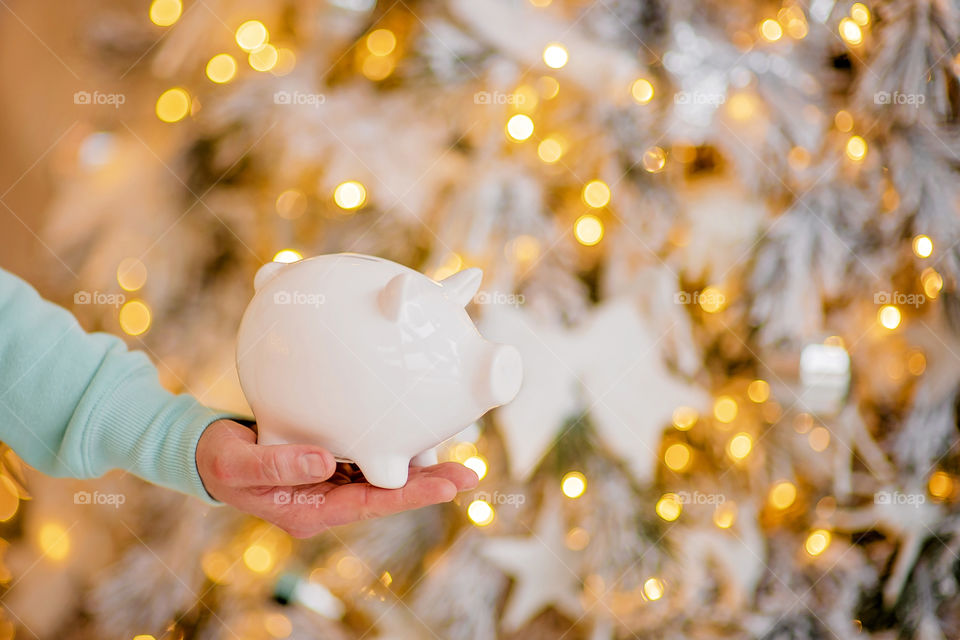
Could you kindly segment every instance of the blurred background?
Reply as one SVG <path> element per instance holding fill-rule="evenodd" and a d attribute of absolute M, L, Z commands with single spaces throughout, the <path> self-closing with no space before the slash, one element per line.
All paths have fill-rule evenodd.
<path fill-rule="evenodd" d="M 171 0 L 69 3 L 5 0 L 0 3 L 0 263 L 76 314 L 86 330 L 116 333 L 152 356 L 164 386 L 221 408 L 247 412 L 234 367 L 234 337 L 258 267 L 341 250 L 381 255 L 439 279 L 469 266 L 485 269 L 484 285 L 468 311 L 489 338 L 518 345 L 527 369 L 519 397 L 443 445 L 442 458 L 468 464 L 483 481 L 452 504 L 336 529 L 304 542 L 229 509 L 214 509 L 117 472 L 95 481 L 45 479 L 5 451 L 0 479 L 0 638 L 612 639 L 616 638 L 945 639 L 960 636 L 960 458 L 957 423 L 960 140 L 960 8 L 954 0 L 695 2 L 684 0 Z"/>

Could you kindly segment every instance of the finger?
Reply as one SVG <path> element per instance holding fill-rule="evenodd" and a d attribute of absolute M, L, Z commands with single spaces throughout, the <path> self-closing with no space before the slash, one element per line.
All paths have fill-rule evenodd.
<path fill-rule="evenodd" d="M 242 437 L 224 439 L 214 462 L 215 473 L 224 484 L 233 487 L 285 486 L 315 483 L 328 479 L 335 469 L 336 463 L 331 453 L 320 447 L 312 445 L 256 445 Z"/>
<path fill-rule="evenodd" d="M 337 486 L 324 493 L 321 507 L 312 514 L 314 522 L 317 527 L 340 525 L 355 521 L 374 518 L 445 502 L 451 501 L 457 494 L 457 486 L 445 477 L 432 477 L 428 475 L 414 474 L 402 489 L 383 489 L 364 483 L 360 483 Z"/>
<path fill-rule="evenodd" d="M 413 477 L 420 475 L 431 477 L 438 477 L 447 479 L 455 485 L 458 491 L 463 491 L 475 488 L 479 483 L 479 477 L 474 471 L 463 465 L 455 462 L 446 462 L 427 467 L 415 468 L 411 468 L 410 475 Z"/>

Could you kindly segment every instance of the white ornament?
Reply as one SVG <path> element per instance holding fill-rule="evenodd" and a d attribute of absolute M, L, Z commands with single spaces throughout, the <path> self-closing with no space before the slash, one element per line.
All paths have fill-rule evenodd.
<path fill-rule="evenodd" d="M 849 355 L 843 347 L 837 345 L 819 344 L 808 344 L 801 352 L 799 372 L 802 387 L 802 401 L 805 408 L 815 414 L 829 416 L 837 413 L 842 407 L 849 388 L 851 373 L 851 363 Z"/>
<path fill-rule="evenodd" d="M 464 308 L 477 292 L 483 273 L 478 269 L 463 270 L 438 283 L 407 267 L 379 258 L 355 254 L 338 254 L 317 257 L 289 264 L 271 263 L 261 268 L 255 279 L 256 294 L 244 314 L 238 337 L 237 359 L 241 385 L 258 422 L 261 443 L 307 442 L 322 445 L 337 456 L 357 463 L 370 483 L 388 489 L 405 485 L 409 465 L 435 462 L 433 447 L 473 422 L 490 409 L 508 402 L 517 394 L 523 376 L 520 354 L 513 346 L 490 343 L 480 335 Z"/>
<path fill-rule="evenodd" d="M 561 613 L 574 620 L 580 618 L 582 609 L 578 596 L 580 588 L 579 556 L 564 545 L 565 530 L 560 507 L 555 501 L 547 501 L 541 508 L 537 523 L 531 537 L 507 537 L 493 538 L 484 544 L 482 554 L 515 580 L 502 619 L 505 630 L 509 632 L 515 631 L 545 608 L 552 605 Z"/>

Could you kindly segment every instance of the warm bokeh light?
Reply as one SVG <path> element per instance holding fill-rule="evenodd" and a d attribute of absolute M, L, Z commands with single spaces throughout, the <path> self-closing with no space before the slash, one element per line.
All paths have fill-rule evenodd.
<path fill-rule="evenodd" d="M 366 199 L 366 189 L 360 182 L 351 180 L 343 182 L 336 187 L 334 191 L 334 201 L 337 206 L 345 210 L 354 210 L 362 206 Z"/>
<path fill-rule="evenodd" d="M 288 617 L 280 613 L 269 613 L 264 618 L 264 627 L 268 634 L 274 638 L 281 639 L 289 637 L 293 631 L 293 625 Z"/>
<path fill-rule="evenodd" d="M 301 191 L 297 189 L 289 189 L 280 193 L 276 199 L 275 206 L 278 215 L 283 218 L 288 219 L 294 219 L 299 217 L 306 211 L 307 200 L 305 194 Z"/>
<path fill-rule="evenodd" d="M 127 302 L 120 308 L 119 315 L 119 323 L 122 330 L 127 334 L 133 336 L 139 336 L 146 332 L 150 327 L 152 318 L 149 307 L 143 302 L 139 300 L 132 300 Z"/>
<path fill-rule="evenodd" d="M 583 495 L 587 486 L 586 477 L 580 471 L 572 471 L 565 474 L 561 481 L 561 489 L 564 495 L 569 498 L 576 499 Z"/>
<path fill-rule="evenodd" d="M 744 432 L 736 434 L 728 443 L 727 448 L 728 455 L 735 461 L 741 461 L 749 455 L 753 447 L 753 441 L 751 436 Z"/>
<path fill-rule="evenodd" d="M 259 573 L 265 573 L 271 570 L 274 565 L 274 560 L 273 555 L 269 549 L 263 545 L 259 544 L 253 544 L 246 548 L 243 554 L 243 560 L 245 565 L 252 571 Z"/>
<path fill-rule="evenodd" d="M 139 259 L 130 257 L 123 260 L 118 265 L 116 277 L 120 287 L 127 291 L 136 291 L 140 289 L 145 285 L 147 278 L 147 270 L 145 265 Z"/>
<path fill-rule="evenodd" d="M 810 533 L 804 544 L 805 551 L 811 556 L 817 556 L 823 553 L 829 547 L 831 540 L 831 536 L 830 532 L 824 529 L 817 529 Z"/>
<path fill-rule="evenodd" d="M 852 20 L 862 27 L 867 26 L 871 20 L 871 13 L 868 7 L 862 3 L 858 2 L 853 4 L 850 10 L 850 15 Z"/>
<path fill-rule="evenodd" d="M 587 547 L 590 540 L 590 535 L 586 530 L 580 527 L 574 527 L 565 535 L 565 544 L 570 550 L 579 551 Z"/>
<path fill-rule="evenodd" d="M 723 395 L 716 398 L 713 409 L 714 416 L 720 423 L 731 423 L 736 417 L 738 413 L 738 405 L 735 399 L 727 395 Z"/>
<path fill-rule="evenodd" d="M 201 568 L 208 579 L 217 584 L 227 584 L 230 580 L 230 573 L 234 563 L 230 559 L 227 555 L 218 551 L 209 551 L 202 556 L 201 561 Z"/>
<path fill-rule="evenodd" d="M 831 439 L 829 430 L 822 426 L 817 426 L 811 430 L 808 436 L 808 440 L 809 444 L 814 451 L 821 452 L 825 450 L 829 445 Z"/>
<path fill-rule="evenodd" d="M 206 75 L 212 81 L 219 84 L 227 83 L 234 78 L 237 70 L 237 65 L 235 60 L 231 55 L 224 53 L 216 55 L 209 60 L 206 67 Z"/>
<path fill-rule="evenodd" d="M 182 14 L 182 2 L 179 0 L 154 0 L 151 4 L 149 10 L 149 16 L 151 21 L 156 25 L 165 27 L 170 26 L 177 22 Z"/>
<path fill-rule="evenodd" d="M 483 479 L 486 475 L 488 470 L 488 466 L 484 458 L 480 456 L 471 456 L 464 460 L 462 464 L 476 473 L 479 479 Z"/>
<path fill-rule="evenodd" d="M 672 415 L 672 422 L 675 428 L 681 431 L 685 431 L 691 429 L 695 424 L 699 418 L 699 414 L 697 410 L 693 408 L 685 406 L 680 406 L 675 409 Z"/>
<path fill-rule="evenodd" d="M 755 403 L 763 403 L 770 397 L 770 385 L 764 380 L 758 379 L 752 381 L 747 388 L 747 395 L 750 400 Z"/>
<path fill-rule="evenodd" d="M 274 75 L 283 76 L 292 72 L 296 65 L 296 54 L 291 49 L 279 46 L 277 63 L 271 71 Z"/>
<path fill-rule="evenodd" d="M 659 517 L 668 522 L 677 520 L 681 514 L 682 510 L 682 505 L 678 496 L 673 493 L 666 493 L 660 498 L 656 504 L 655 510 Z"/>
<path fill-rule="evenodd" d="M 386 56 L 393 52 L 397 44 L 397 40 L 395 35 L 390 29 L 381 28 L 373 31 L 366 37 L 366 46 L 370 53 L 377 56 Z"/>
<path fill-rule="evenodd" d="M 717 313 L 723 310 L 726 305 L 726 297 L 722 291 L 718 287 L 710 285 L 704 288 L 698 297 L 697 301 L 702 310 L 707 313 Z"/>
<path fill-rule="evenodd" d="M 883 305 L 878 312 L 878 320 L 881 325 L 887 329 L 892 330 L 896 329 L 900 324 L 902 319 L 902 315 L 899 309 L 893 305 Z"/>
<path fill-rule="evenodd" d="M 688 467 L 691 461 L 691 452 L 690 447 L 682 443 L 675 443 L 666 448 L 664 455 L 664 462 L 667 467 L 674 471 L 683 471 Z"/>
<path fill-rule="evenodd" d="M 644 582 L 643 591 L 646 598 L 652 601 L 658 600 L 663 596 L 665 591 L 663 582 L 657 578 L 651 577 Z"/>
<path fill-rule="evenodd" d="M 554 69 L 559 69 L 566 65 L 568 61 L 568 53 L 564 46 L 560 44 L 555 43 L 549 45 L 544 49 L 542 57 L 546 65 Z"/>
<path fill-rule="evenodd" d="M 574 225 L 574 235 L 579 243 L 586 246 L 593 246 L 600 242 L 604 233 L 604 228 L 602 223 L 599 218 L 591 214 L 584 214 L 577 219 Z"/>
<path fill-rule="evenodd" d="M 771 19 L 767 19 L 760 23 L 759 29 L 762 37 L 769 42 L 773 42 L 777 41 L 782 37 L 783 33 L 782 26 L 775 20 Z"/>
<path fill-rule="evenodd" d="M 649 103 L 654 96 L 654 88 L 650 81 L 644 78 L 639 78 L 632 83 L 631 88 L 631 94 L 633 98 L 638 104 L 645 105 Z"/>
<path fill-rule="evenodd" d="M 913 239 L 912 244 L 913 251 L 919 258 L 926 258 L 933 254 L 933 240 L 928 236 L 920 234 Z"/>
<path fill-rule="evenodd" d="M 550 164 L 554 163 L 560 160 L 564 152 L 564 146 L 561 140 L 555 136 L 550 136 L 541 141 L 538 146 L 538 157 L 544 162 Z"/>
<path fill-rule="evenodd" d="M 554 98 L 558 95 L 560 87 L 559 83 L 553 76 L 545 75 L 539 78 L 537 82 L 541 97 L 545 100 L 550 100 Z"/>
<path fill-rule="evenodd" d="M 255 70 L 262 72 L 266 72 L 272 70 L 275 66 L 279 58 L 278 50 L 271 44 L 266 44 L 249 53 L 248 60 L 249 65 Z"/>
<path fill-rule="evenodd" d="M 488 502 L 481 500 L 474 500 L 469 505 L 467 511 L 468 518 L 477 526 L 486 526 L 493 522 L 495 515 L 493 507 Z"/>
<path fill-rule="evenodd" d="M 235 35 L 235 39 L 240 48 L 248 52 L 252 52 L 266 44 L 269 38 L 269 34 L 264 24 L 257 20 L 251 20 L 241 24 L 236 31 Z"/>
<path fill-rule="evenodd" d="M 915 376 L 921 375 L 926 370 L 926 357 L 922 352 L 914 351 L 908 357 L 907 364 L 907 368 L 910 373 Z"/>
<path fill-rule="evenodd" d="M 943 471 L 937 471 L 930 475 L 928 483 L 928 489 L 931 495 L 935 498 L 943 500 L 948 499 L 953 495 L 955 488 L 955 483 L 953 477 L 949 474 Z"/>
<path fill-rule="evenodd" d="M 756 114 L 758 107 L 758 100 L 753 94 L 743 91 L 739 91 L 732 94 L 726 103 L 726 110 L 733 119 L 745 122 L 751 120 Z"/>
<path fill-rule="evenodd" d="M 178 87 L 174 87 L 162 93 L 157 100 L 155 110 L 157 116 L 162 122 L 173 123 L 181 120 L 188 115 L 190 111 L 191 101 L 190 95 L 185 89 Z"/>
<path fill-rule="evenodd" d="M 937 298 L 943 286 L 943 279 L 935 269 L 928 267 L 921 272 L 921 283 L 927 298 L 933 299 Z"/>
<path fill-rule="evenodd" d="M 611 196 L 610 190 L 606 183 L 600 180 L 592 180 L 585 185 L 582 192 L 582 198 L 587 205 L 594 208 L 600 208 L 605 206 L 609 203 Z"/>
<path fill-rule="evenodd" d="M 38 542 L 42 553 L 52 560 L 58 561 L 66 558 L 70 551 L 70 539 L 67 531 L 61 524 L 54 522 L 49 522 L 41 525 L 38 535 Z"/>
<path fill-rule="evenodd" d="M 720 503 L 715 509 L 712 518 L 714 524 L 719 528 L 724 529 L 728 529 L 735 523 L 737 512 L 737 508 L 735 503 L 731 501 Z"/>
<path fill-rule="evenodd" d="M 840 22 L 838 28 L 840 34 L 844 41 L 851 45 L 855 46 L 861 44 L 863 40 L 863 34 L 860 26 L 853 20 L 849 18 L 843 18 Z"/>
<path fill-rule="evenodd" d="M 283 249 L 275 254 L 272 260 L 273 262 L 284 263 L 292 263 L 304 259 L 300 252 L 292 249 Z"/>
<path fill-rule="evenodd" d="M 642 163 L 645 170 L 651 173 L 656 173 L 661 171 L 665 168 L 666 162 L 666 154 L 664 150 L 658 146 L 654 146 L 647 150 L 642 157 Z"/>
<path fill-rule="evenodd" d="M 528 116 L 524 114 L 515 114 L 507 120 L 506 131 L 509 137 L 516 141 L 523 141 L 528 139 L 534 133 L 534 124 L 532 119 Z"/>
<path fill-rule="evenodd" d="M 867 152 L 867 143 L 860 135 L 853 135 L 848 140 L 845 147 L 845 152 L 848 158 L 854 161 L 858 162 L 863 160 Z"/>
<path fill-rule="evenodd" d="M 794 504 L 797 496 L 797 488 L 791 481 L 782 481 L 775 484 L 771 489 L 768 495 L 768 502 L 774 508 L 780 510 L 785 510 Z"/>
<path fill-rule="evenodd" d="M 852 115 L 847 110 L 839 110 L 834 117 L 834 124 L 838 130 L 845 133 L 849 132 L 853 129 L 854 123 Z"/>
<path fill-rule="evenodd" d="M 370 55 L 362 62 L 361 71 L 365 77 L 372 81 L 378 82 L 384 80 L 392 74 L 396 66 L 396 62 L 393 56 L 380 56 Z"/>

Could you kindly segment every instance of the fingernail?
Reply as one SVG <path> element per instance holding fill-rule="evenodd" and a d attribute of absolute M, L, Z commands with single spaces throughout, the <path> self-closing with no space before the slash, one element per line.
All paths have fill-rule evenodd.
<path fill-rule="evenodd" d="M 327 477 L 329 474 L 327 469 L 327 465 L 322 455 L 314 453 L 302 455 L 300 461 L 301 466 L 304 472 L 309 475 L 314 477 L 323 478 Z"/>

